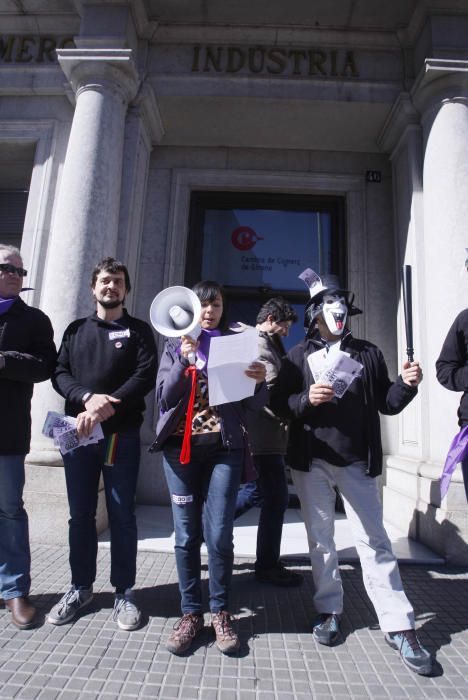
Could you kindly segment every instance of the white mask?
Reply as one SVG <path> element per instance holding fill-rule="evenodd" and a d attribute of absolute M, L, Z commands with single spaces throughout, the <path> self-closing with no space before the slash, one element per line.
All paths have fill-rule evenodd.
<path fill-rule="evenodd" d="M 347 320 L 348 310 L 344 297 L 334 294 L 325 294 L 323 298 L 322 314 L 325 322 L 329 330 L 333 335 L 340 336 L 343 332 Z"/>

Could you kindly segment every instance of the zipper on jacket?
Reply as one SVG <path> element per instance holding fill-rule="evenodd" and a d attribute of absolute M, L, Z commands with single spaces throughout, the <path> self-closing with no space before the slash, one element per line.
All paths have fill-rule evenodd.
<path fill-rule="evenodd" d="M 223 444 L 226 449 L 230 450 L 231 448 L 231 442 L 226 434 L 225 430 L 224 421 L 222 417 L 220 415 L 220 419 L 221 435 Z M 217 411 L 218 411 L 218 407 L 216 406 L 212 407 Z"/>

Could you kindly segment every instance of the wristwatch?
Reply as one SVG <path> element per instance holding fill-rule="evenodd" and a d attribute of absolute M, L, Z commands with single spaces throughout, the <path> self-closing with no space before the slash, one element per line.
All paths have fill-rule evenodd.
<path fill-rule="evenodd" d="M 85 405 L 85 404 L 93 395 L 93 393 L 91 392 L 87 392 L 83 395 L 82 400 L 82 404 Z"/>

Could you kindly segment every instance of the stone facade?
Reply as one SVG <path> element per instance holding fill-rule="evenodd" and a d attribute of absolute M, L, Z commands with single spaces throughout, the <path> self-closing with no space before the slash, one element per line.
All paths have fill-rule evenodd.
<path fill-rule="evenodd" d="M 400 291 L 401 265 L 412 264 L 416 355 L 426 373 L 418 399 L 399 417 L 383 421 L 386 458 L 384 501 L 386 518 L 457 563 L 468 563 L 468 518 L 461 477 L 457 472 L 447 498 L 440 504 L 437 481 L 450 439 L 456 431 L 457 396 L 442 389 L 435 379 L 434 363 L 453 316 L 466 305 L 466 279 L 462 272 L 466 241 L 465 152 L 468 113 L 467 52 L 468 0 L 369 2 L 294 2 L 286 12 L 281 2 L 243 4 L 158 0 L 61 0 L 24 3 L 18 15 L 15 3 L 3 3 L 0 43 L 0 146 L 34 144 L 34 159 L 22 247 L 33 290 L 26 299 L 51 315 L 58 340 L 69 321 L 90 311 L 89 281 L 94 261 L 105 255 L 119 255 L 128 265 L 134 286 L 128 309 L 146 320 L 151 300 L 162 287 L 184 283 L 190 201 L 193 190 L 339 196 L 345 200 L 348 283 L 365 312 L 352 329 L 376 342 L 383 349 L 393 376 L 404 361 L 406 344 Z M 34 427 L 26 501 L 32 516 L 31 537 L 60 541 L 66 529 L 66 504 L 60 458 L 39 433 L 46 410 L 62 404 L 48 383 L 36 388 L 33 411 Z M 138 494 L 140 503 L 166 503 L 167 495 L 158 459 L 143 451 Z M 143 434 L 145 445 L 153 438 L 154 410 L 150 398 Z M 380 173 L 380 182 L 368 181 L 366 172 Z M 9 164 L 0 163 L 4 183 Z"/>

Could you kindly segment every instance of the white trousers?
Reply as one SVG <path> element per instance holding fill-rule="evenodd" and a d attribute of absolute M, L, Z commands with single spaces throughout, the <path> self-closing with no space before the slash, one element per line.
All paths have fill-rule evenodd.
<path fill-rule="evenodd" d="M 390 541 L 383 525 L 383 512 L 376 479 L 365 475 L 366 466 L 362 463 L 341 467 L 337 467 L 321 460 L 313 460 L 309 473 L 291 469 L 293 479 L 301 504 L 301 509 L 307 531 L 313 579 L 315 586 L 314 605 L 318 613 L 343 613 L 343 590 L 334 538 L 335 503 L 336 497 L 333 487 L 337 486 L 342 496 L 347 517 L 361 564 L 364 584 L 368 595 L 373 605 L 383 633 L 414 628 L 414 611 L 404 592 L 397 562 L 392 550 Z"/>

